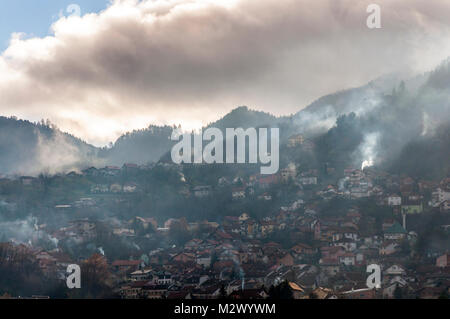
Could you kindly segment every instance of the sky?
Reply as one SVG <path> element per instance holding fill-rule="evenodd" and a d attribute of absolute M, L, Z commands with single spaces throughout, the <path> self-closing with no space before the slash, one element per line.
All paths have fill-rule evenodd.
<path fill-rule="evenodd" d="M 0 1 L 0 51 L 6 49 L 12 33 L 17 32 L 22 32 L 32 36 L 36 36 L 43 37 L 48 35 L 52 24 L 62 15 L 69 16 L 72 12 L 68 12 L 69 5 L 76 4 L 80 6 L 81 14 L 95 12 L 99 12 L 107 7 L 109 0 L 44 0 L 40 1 L 32 0 L 15 0 L 13 1 Z"/>
<path fill-rule="evenodd" d="M 125 132 L 146 127 L 150 124 L 181 124 L 186 129 L 197 128 L 216 120 L 234 108 L 242 105 L 279 115 L 295 113 L 323 95 L 364 84 L 383 75 L 395 72 L 421 73 L 430 70 L 450 55 L 450 2 L 438 0 L 380 0 L 382 28 L 370 29 L 366 26 L 367 6 L 375 0 L 117 0 L 111 2 L 96 0 L 71 1 L 43 0 L 17 0 L 0 2 L 0 114 L 36 121 L 47 118 L 62 129 L 98 146 L 113 141 Z M 69 4 L 78 4 L 82 16 L 70 15 L 67 10 Z"/>

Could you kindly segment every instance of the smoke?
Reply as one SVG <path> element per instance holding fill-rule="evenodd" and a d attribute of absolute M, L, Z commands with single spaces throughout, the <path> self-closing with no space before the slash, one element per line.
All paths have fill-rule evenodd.
<path fill-rule="evenodd" d="M 326 105 L 325 107 L 318 109 L 301 111 L 294 119 L 294 125 L 297 126 L 297 132 L 302 133 L 312 134 L 324 132 L 333 127 L 336 122 L 337 116 L 338 116 L 334 108 L 330 105 Z"/>
<path fill-rule="evenodd" d="M 380 133 L 378 132 L 373 132 L 375 133 L 370 133 L 366 135 L 365 136 L 363 142 L 359 147 L 358 151 L 359 151 L 363 160 L 362 161 L 361 168 L 362 170 L 367 167 L 370 167 L 374 165 L 377 158 L 377 149 L 378 141 L 380 137 Z"/>
<path fill-rule="evenodd" d="M 36 176 L 43 172 L 50 174 L 67 173 L 71 171 L 79 171 L 87 166 L 99 166 L 104 165 L 104 160 L 97 157 L 93 147 L 83 144 L 77 140 L 70 137 L 57 129 L 55 129 L 49 138 L 38 130 L 35 130 L 37 138 L 37 143 L 35 147 L 35 152 L 30 152 L 30 156 L 25 165 L 21 165 L 15 168 L 17 170 L 12 173 L 18 173 L 22 175 L 27 175 Z"/>
<path fill-rule="evenodd" d="M 5 239 L 12 242 L 31 245 L 42 245 L 46 246 L 51 249 L 58 248 L 59 243 L 58 239 L 49 234 L 44 230 L 40 229 L 37 223 L 37 217 L 29 216 L 21 220 L 5 221 L 0 222 L 0 233 L 2 237 L 1 240 Z"/>

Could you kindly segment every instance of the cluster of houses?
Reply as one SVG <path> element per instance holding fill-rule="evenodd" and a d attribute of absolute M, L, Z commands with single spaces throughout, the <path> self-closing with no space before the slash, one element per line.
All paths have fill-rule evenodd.
<path fill-rule="evenodd" d="M 450 286 L 450 255 L 447 250 L 431 258 L 415 260 L 409 251 L 405 251 L 405 246 L 412 247 L 417 239 L 417 233 L 406 230 L 405 219 L 382 219 L 380 232 L 374 232 L 375 224 L 363 229 L 362 225 L 376 223 L 354 208 L 349 210 L 345 216 L 333 217 L 321 217 L 311 209 L 305 212 L 287 208 L 268 218 L 255 219 L 245 212 L 238 216 L 225 216 L 221 222 L 188 222 L 171 218 L 159 227 L 156 219 L 137 217 L 125 227 L 112 229 L 115 236 L 132 239 L 138 236 L 132 227 L 152 228 L 159 236 L 169 236 L 171 227 L 182 224 L 188 231 L 197 235 L 181 246 L 168 246 L 136 255 L 135 253 L 125 260 L 110 260 L 105 256 L 113 283 L 111 288 L 115 295 L 122 298 L 179 299 L 195 299 L 230 298 L 263 299 L 269 296 L 271 287 L 286 283 L 295 299 L 316 298 L 361 299 L 382 298 L 435 298 L 448 294 Z M 36 250 L 36 257 L 44 272 L 62 279 L 64 267 L 71 262 L 67 255 L 57 249 L 50 252 Z M 96 224 L 88 220 L 77 220 L 55 234 L 59 239 L 69 236 L 87 244 L 95 238 Z M 382 272 L 380 287 L 368 289 L 366 267 L 372 264 L 380 265 Z M 290 244 L 277 242 L 273 234 L 281 231 Z"/>
<path fill-rule="evenodd" d="M 421 260 L 416 268 L 408 268 L 412 258 L 402 250 L 403 243 L 413 239 L 397 221 L 384 220 L 382 235 L 367 235 L 358 227 L 361 216 L 353 210 L 345 218 L 318 220 L 312 217 L 304 217 L 293 214 L 281 214 L 268 223 L 260 221 L 261 233 L 282 229 L 286 232 L 286 236 L 293 235 L 297 232 L 310 232 L 313 242 L 293 242 L 289 248 L 278 243 L 255 238 L 254 231 L 248 231 L 256 222 L 246 214 L 236 217 L 227 217 L 222 225 L 212 225 L 203 238 L 194 238 L 181 247 L 154 250 L 136 260 L 112 261 L 118 281 L 114 290 L 123 298 L 146 298 L 205 299 L 229 297 L 234 298 L 267 298 L 271 287 L 287 282 L 294 298 L 397 298 L 399 293 L 406 298 L 435 298 L 449 293 L 450 281 L 450 256 L 447 252 L 426 263 Z M 368 288 L 366 268 L 370 264 L 379 264 L 382 270 L 382 284 L 376 288 Z"/>
<path fill-rule="evenodd" d="M 238 201 L 254 196 L 259 200 L 272 201 L 271 186 L 293 182 L 299 190 L 296 198 L 283 203 L 268 217 L 252 216 L 244 211 L 239 216 L 224 216 L 215 221 L 188 221 L 169 218 L 162 224 L 153 218 L 136 217 L 130 221 L 121 221 L 116 225 L 107 223 L 113 236 L 132 242 L 141 236 L 162 238 L 161 247 L 155 250 L 135 252 L 124 260 L 110 260 L 101 248 L 96 248 L 108 262 L 111 279 L 111 290 L 120 298 L 181 299 L 209 299 L 213 298 L 262 299 L 269 297 L 271 287 L 286 283 L 294 298 L 346 299 L 397 298 L 436 298 L 448 295 L 450 286 L 450 242 L 425 256 L 417 255 L 414 248 L 418 240 L 418 233 L 407 226 L 409 218 L 435 212 L 450 213 L 450 177 L 439 181 L 414 180 L 409 177 L 395 176 L 369 169 L 346 169 L 335 185 L 322 182 L 318 169 L 300 170 L 292 162 L 275 175 L 253 175 L 245 178 L 238 176 L 231 180 L 222 176 L 215 185 L 191 186 L 183 190 L 185 195 L 205 199 L 224 189 L 231 190 L 231 199 Z M 57 240 L 69 240 L 84 245 L 93 242 L 97 235 L 97 224 L 88 218 L 72 221 L 51 234 Z M 33 253 L 43 271 L 50 276 L 64 277 L 63 268 L 74 260 L 58 248 L 48 251 L 33 249 Z M 90 190 L 91 194 L 112 193 L 117 194 L 139 192 L 139 185 L 132 183 L 93 184 Z M 355 206 L 340 215 L 324 214 L 317 203 L 340 197 L 354 201 Z M 357 203 L 361 198 L 373 198 L 379 206 L 392 211 L 392 217 L 379 220 L 366 214 Z M 109 167 L 100 170 L 92 168 L 82 172 L 94 176 L 118 176 L 122 170 L 139 170 L 138 165 L 126 164 L 123 168 Z M 378 264 L 382 269 L 381 284 L 374 289 L 367 286 L 367 265 Z M 175 225 L 192 235 L 183 245 L 167 245 Z M 95 198 L 82 198 L 69 205 L 58 205 L 57 209 L 66 209 L 75 206 L 80 208 L 96 206 Z M 289 139 L 289 147 L 303 146 L 306 142 L 300 135 Z M 33 181 L 24 177 L 22 181 L 23 185 L 32 185 Z M 449 225 L 440 225 L 448 235 Z M 140 235 L 139 228 L 152 231 Z"/>

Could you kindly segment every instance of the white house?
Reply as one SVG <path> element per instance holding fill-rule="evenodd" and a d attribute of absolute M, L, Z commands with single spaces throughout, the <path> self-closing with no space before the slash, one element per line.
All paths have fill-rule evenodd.
<path fill-rule="evenodd" d="M 444 191 L 443 189 L 439 188 L 437 188 L 432 194 L 432 199 L 430 203 L 429 202 L 430 206 L 437 207 L 442 203 L 446 201 L 450 200 L 450 192 Z"/>
<path fill-rule="evenodd" d="M 398 276 L 398 275 L 402 276 L 406 274 L 406 273 L 405 269 L 400 266 L 396 264 L 395 264 L 387 268 L 383 273 L 383 275 L 388 276 Z"/>
<path fill-rule="evenodd" d="M 339 263 L 343 264 L 347 266 L 354 266 L 356 263 L 356 258 L 354 254 L 352 253 L 346 253 L 340 256 L 339 257 Z"/>
<path fill-rule="evenodd" d="M 397 195 L 391 195 L 387 198 L 388 206 L 400 206 L 402 202 L 401 197 Z"/>

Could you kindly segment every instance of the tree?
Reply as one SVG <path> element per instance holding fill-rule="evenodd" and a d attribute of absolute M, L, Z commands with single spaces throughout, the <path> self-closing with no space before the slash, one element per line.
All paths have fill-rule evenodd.
<path fill-rule="evenodd" d="M 188 241 L 191 239 L 191 235 L 187 227 L 187 223 L 184 217 L 178 221 L 174 221 L 170 226 L 169 235 L 171 239 L 175 244 L 179 245 L 183 245 Z"/>
<path fill-rule="evenodd" d="M 289 281 L 284 281 L 277 286 L 272 286 L 269 290 L 269 299 L 273 299 L 277 300 L 284 299 L 293 299 L 293 294 L 288 282 Z"/>
<path fill-rule="evenodd" d="M 107 282 L 109 276 L 107 263 L 105 258 L 101 255 L 96 253 L 82 263 L 81 268 L 81 281 L 82 283 L 80 291 L 82 297 L 97 298 L 107 297 L 109 289 Z"/>

